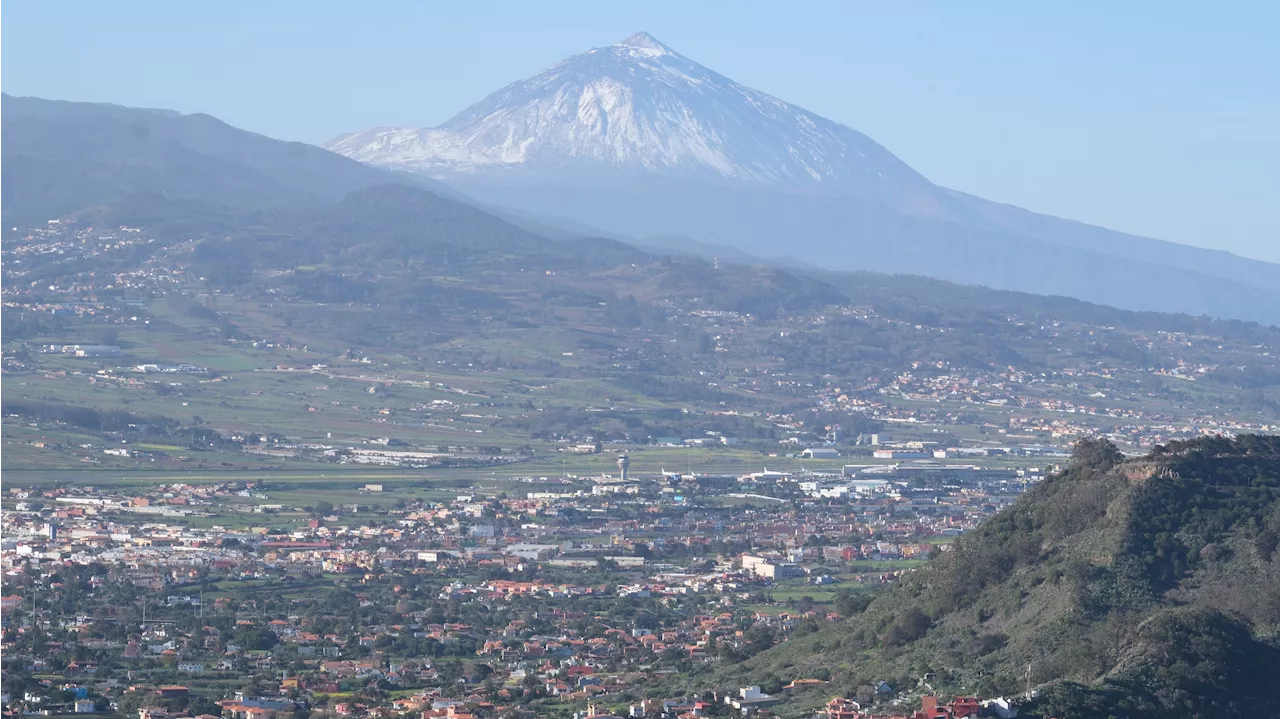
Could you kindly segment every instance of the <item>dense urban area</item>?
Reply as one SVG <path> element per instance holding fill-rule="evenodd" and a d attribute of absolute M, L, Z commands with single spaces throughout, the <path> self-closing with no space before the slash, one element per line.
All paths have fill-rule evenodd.
<path fill-rule="evenodd" d="M 586 713 L 586 703 L 624 707 L 634 715 L 690 712 L 707 703 L 702 691 L 679 697 L 655 694 L 663 679 L 688 672 L 692 665 L 740 659 L 835 621 L 1010 501 L 1032 478 L 1013 471 L 953 470 L 882 474 L 883 479 L 764 472 L 745 476 L 628 476 L 625 454 L 614 477 L 512 479 L 501 492 L 426 499 L 420 483 L 367 484 L 347 496 L 322 490 L 284 492 L 279 496 L 315 498 L 306 504 L 277 499 L 272 487 L 245 483 L 158 486 L 140 490 L 82 488 L 10 491 L 6 497 L 4 571 L 13 594 L 4 598 L 6 670 L 26 709 L 115 706 L 163 717 L 160 707 L 217 713 L 212 701 L 235 688 L 238 714 L 260 703 L 269 714 L 308 711 L 341 715 L 434 710 L 440 714 L 509 712 L 519 705 Z M 726 699 L 764 708 L 783 700 L 780 684 Z M 789 690 L 819 686 L 821 677 L 779 677 Z"/>

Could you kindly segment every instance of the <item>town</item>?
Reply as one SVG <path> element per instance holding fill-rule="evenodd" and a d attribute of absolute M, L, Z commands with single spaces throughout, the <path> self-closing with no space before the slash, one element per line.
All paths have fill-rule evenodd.
<path fill-rule="evenodd" d="M 841 619 L 1042 479 L 1041 471 L 958 468 L 902 473 L 803 475 L 772 471 L 727 476 L 633 473 L 624 454 L 610 475 L 442 489 L 420 479 L 327 489 L 250 482 L 5 490 L 3 501 L 5 705 L 25 715 L 114 711 L 148 719 L 221 713 L 223 717 L 388 716 L 665 716 L 776 713 L 791 701 L 839 719 L 899 712 L 924 699 L 926 716 L 969 716 L 968 709 L 930 708 L 925 677 L 887 677 L 831 701 L 825 677 L 777 677 L 773 684 L 734 690 L 688 682 L 720 663 L 737 661 Z"/>

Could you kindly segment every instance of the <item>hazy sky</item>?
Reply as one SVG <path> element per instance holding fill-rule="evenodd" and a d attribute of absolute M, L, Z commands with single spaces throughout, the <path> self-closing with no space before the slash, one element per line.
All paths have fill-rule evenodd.
<path fill-rule="evenodd" d="M 864 132 L 941 185 L 1042 212 L 1280 263 L 1280 2 L 1071 1 L 1047 2 L 662 2 L 351 2 L 244 0 L 162 2 L 9 0 L 3 4 L 0 85 L 11 94 L 207 112 L 239 127 L 281 138 L 320 142 L 340 133 L 380 125 L 434 126 L 490 92 L 562 58 L 642 30 L 716 71 Z"/>

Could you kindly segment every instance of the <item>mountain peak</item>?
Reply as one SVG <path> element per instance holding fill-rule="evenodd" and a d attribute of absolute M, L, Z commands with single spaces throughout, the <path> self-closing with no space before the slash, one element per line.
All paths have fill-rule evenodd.
<path fill-rule="evenodd" d="M 671 49 L 663 44 L 647 32 L 639 31 L 627 37 L 614 46 L 630 50 L 635 54 L 653 57 L 671 54 L 676 54 Z"/>
<path fill-rule="evenodd" d="M 504 87 L 435 128 L 377 128 L 336 138 L 326 148 L 362 161 L 443 175 L 503 172 L 544 172 L 574 182 L 604 174 L 658 175 L 721 183 L 830 189 L 879 197 L 882 188 L 902 182 L 931 191 L 926 181 L 883 148 L 861 134 L 720 75 L 669 48 L 647 32 L 638 32 L 611 46 L 598 47 L 570 57 L 530 77 Z"/>

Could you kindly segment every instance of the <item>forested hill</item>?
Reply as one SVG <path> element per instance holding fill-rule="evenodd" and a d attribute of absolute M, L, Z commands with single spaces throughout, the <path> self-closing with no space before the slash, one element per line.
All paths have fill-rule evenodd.
<path fill-rule="evenodd" d="M 1280 708 L 1280 698 L 1272 687 L 1280 657 L 1280 437 L 1244 436 L 1236 440 L 1209 438 L 1164 446 L 1145 458 L 1125 461 L 1108 442 L 1086 441 L 1078 445 L 1068 470 L 1038 486 L 934 561 L 860 611 L 857 602 L 844 602 L 849 617 L 837 630 L 817 632 L 785 643 L 727 671 L 724 683 L 829 674 L 836 688 L 854 694 L 859 687 L 882 679 L 907 690 L 926 679 L 935 689 L 988 696 L 1018 694 L 1029 683 L 1038 689 L 1032 713 L 1068 717 L 1237 717 L 1267 715 Z"/>

